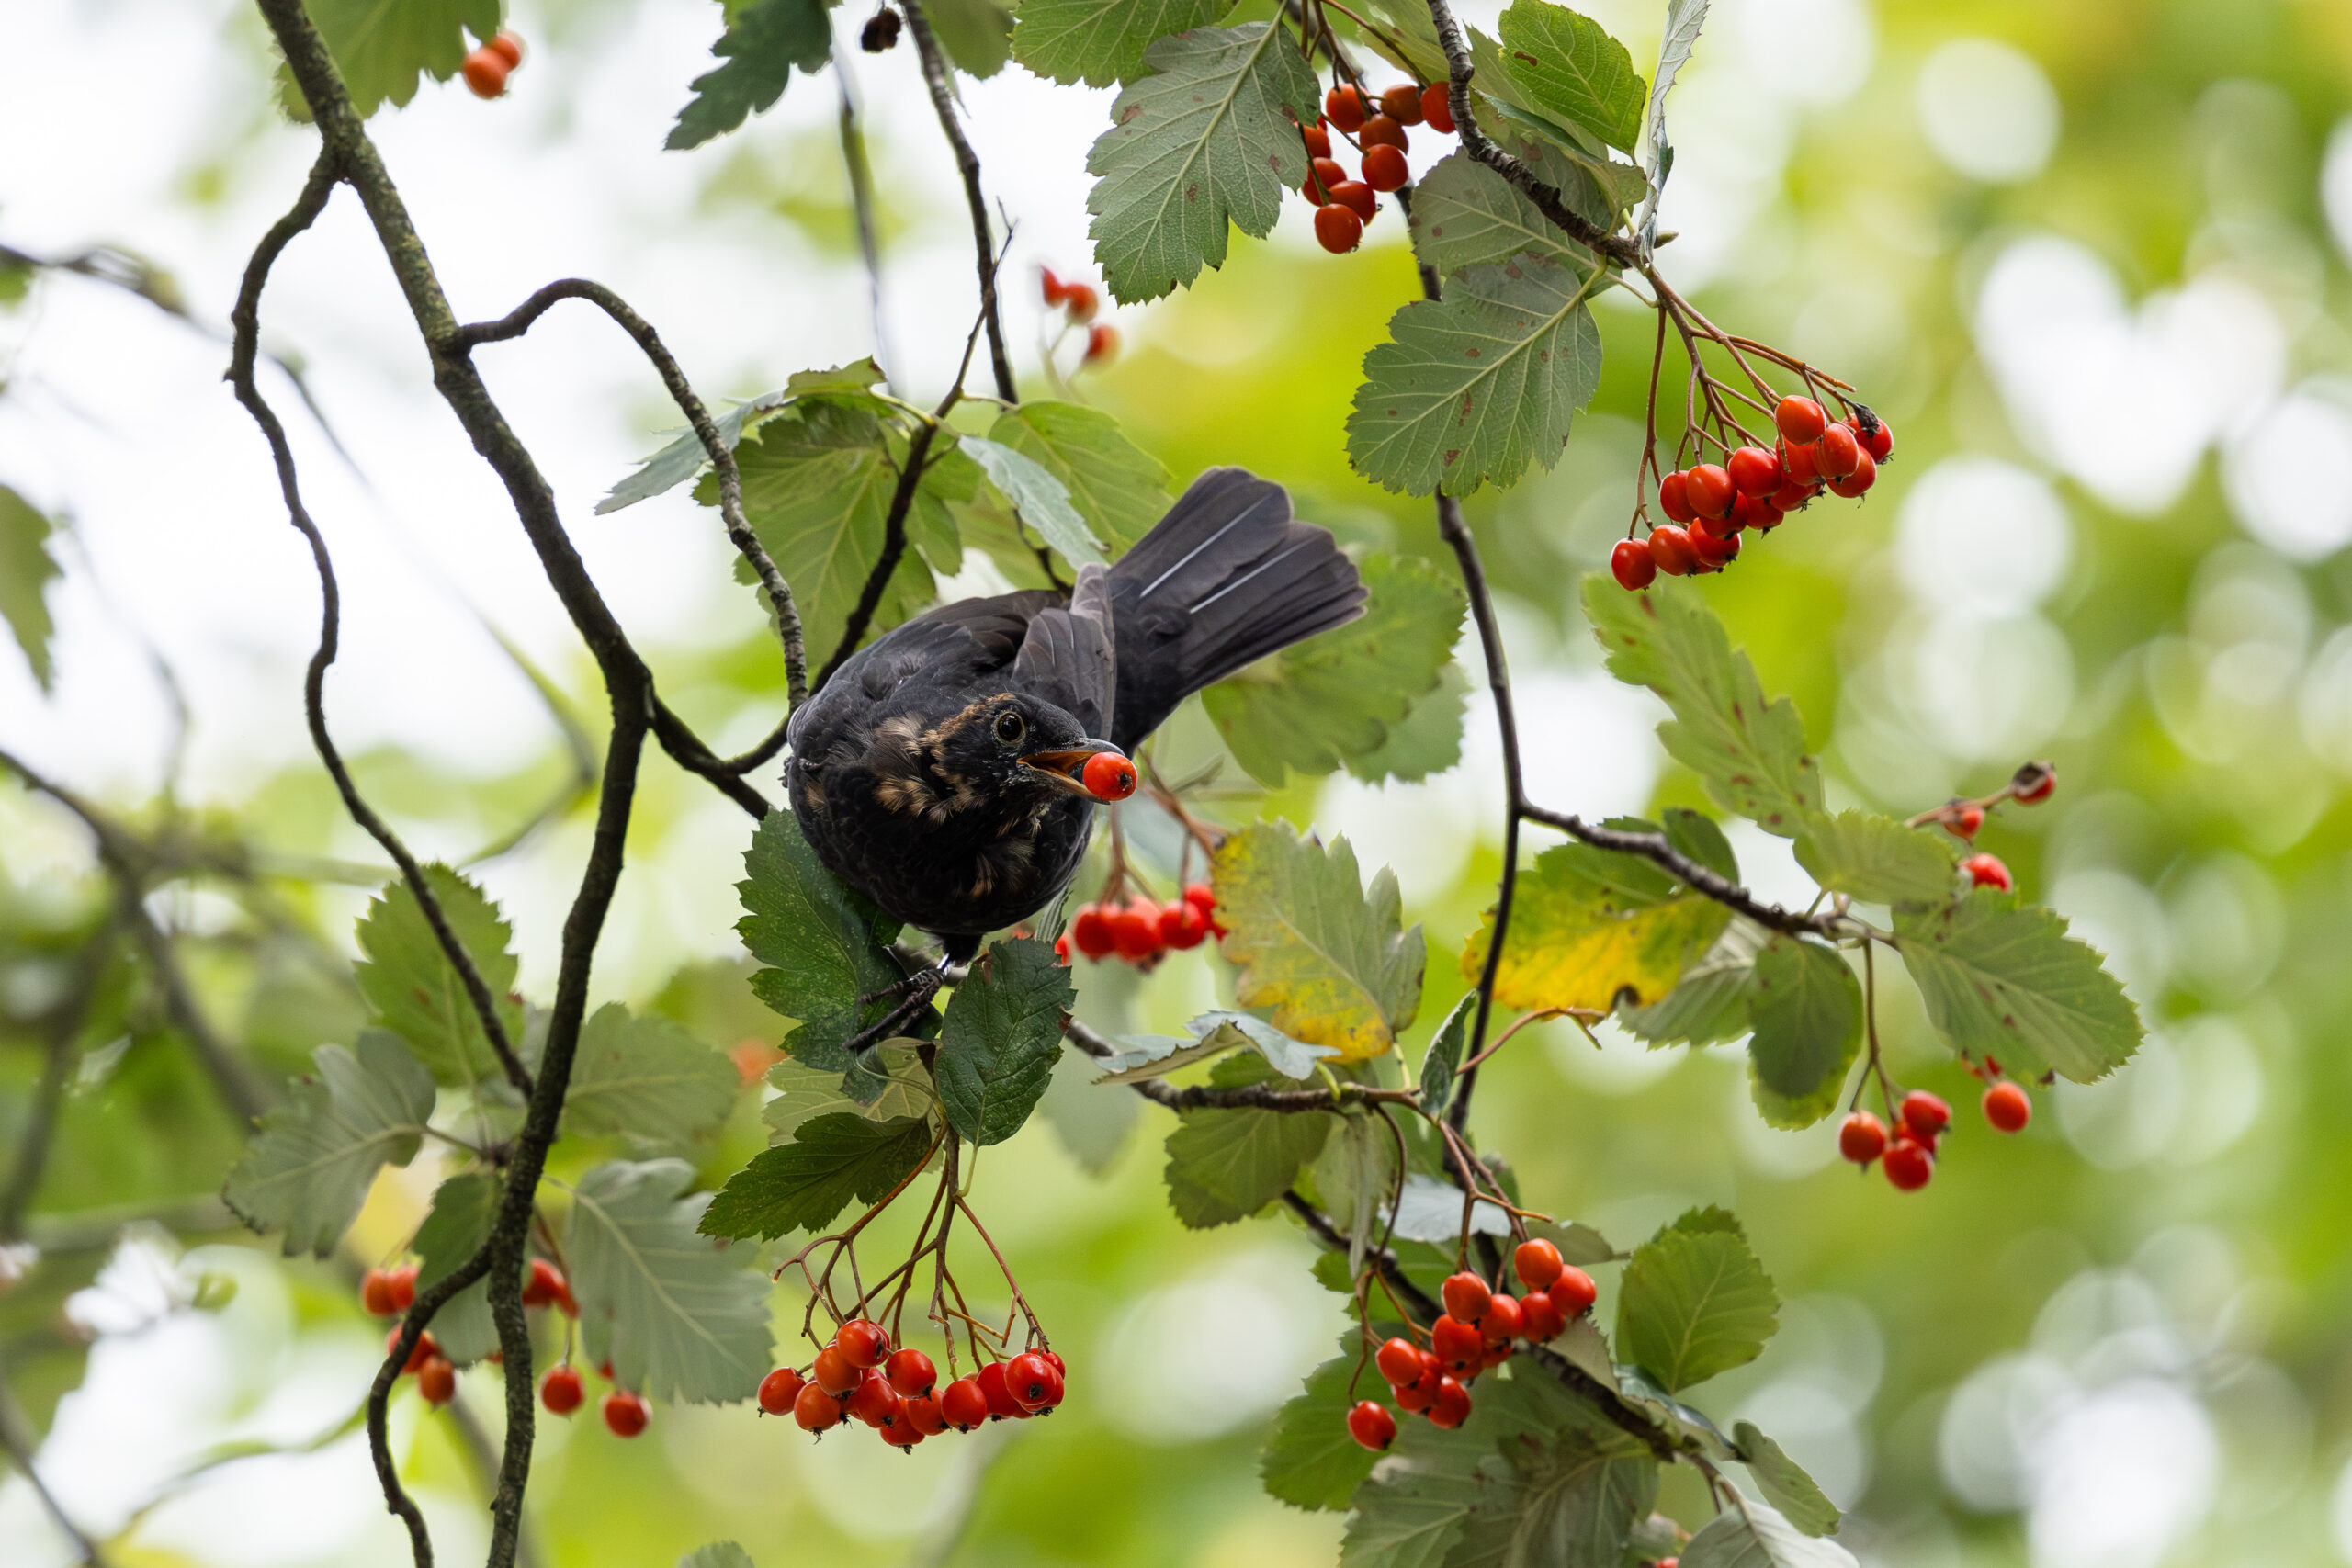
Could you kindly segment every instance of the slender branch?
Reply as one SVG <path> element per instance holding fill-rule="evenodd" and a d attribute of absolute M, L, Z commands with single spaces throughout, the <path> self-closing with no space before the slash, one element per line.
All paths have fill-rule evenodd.
<path fill-rule="evenodd" d="M 1381 1089 L 1342 1081 L 1335 1089 L 1279 1089 L 1264 1083 L 1234 1088 L 1194 1086 L 1179 1089 L 1157 1078 L 1136 1080 L 1129 1086 L 1143 1097 L 1173 1111 L 1183 1111 L 1208 1109 L 1251 1109 L 1287 1113 L 1333 1112 L 1350 1104 L 1418 1103 L 1418 1089 Z"/>
<path fill-rule="evenodd" d="M 388 1509 L 402 1520 L 409 1533 L 413 1559 L 417 1568 L 432 1568 L 434 1554 L 429 1532 L 422 1513 L 401 1482 L 389 1443 L 388 1410 L 390 1393 L 436 1312 L 453 1297 L 489 1271 L 491 1248 L 487 1243 L 463 1265 L 428 1288 L 419 1290 L 370 1385 L 366 1408 L 370 1453 Z"/>
<path fill-rule="evenodd" d="M 1444 1309 L 1409 1279 L 1393 1251 L 1384 1247 L 1367 1250 L 1366 1257 L 1380 1271 L 1393 1293 L 1422 1325 L 1434 1321 Z M 1281 1199 L 1329 1249 L 1343 1253 L 1350 1251 L 1351 1242 L 1333 1222 L 1294 1190 L 1285 1190 Z"/>
<path fill-rule="evenodd" d="M 742 807 L 754 820 L 763 819 L 771 808 L 769 802 L 741 777 L 744 770 L 717 757 L 674 711 L 656 697 L 651 716 L 652 733 L 666 751 L 681 767 L 707 780 L 715 788 Z M 780 738 L 784 732 L 781 725 L 776 732 Z"/>
<path fill-rule="evenodd" d="M 952 147 L 964 183 L 974 234 L 981 313 L 986 327 L 998 397 L 1009 403 L 1017 401 L 1017 392 L 1006 352 L 998 304 L 995 246 L 981 184 L 979 161 L 957 118 L 945 60 L 920 0 L 902 0 L 901 8 L 916 46 L 937 118 Z"/>
<path fill-rule="evenodd" d="M 1691 889 L 1770 929 L 1785 933 L 1833 937 L 1853 934 L 1852 922 L 1839 911 L 1813 914 L 1792 912 L 1780 906 L 1763 903 L 1745 888 L 1676 851 L 1663 834 L 1634 832 L 1590 826 L 1577 817 L 1527 804 L 1521 808 L 1524 818 L 1557 829 L 1593 847 L 1637 855 L 1652 861 Z"/>

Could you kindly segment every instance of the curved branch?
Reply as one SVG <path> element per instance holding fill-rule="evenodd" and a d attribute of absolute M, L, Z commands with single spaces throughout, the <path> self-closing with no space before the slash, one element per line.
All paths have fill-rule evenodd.
<path fill-rule="evenodd" d="M 1009 403 L 1017 401 L 1017 394 L 1004 344 L 998 302 L 996 268 L 992 259 L 995 249 L 981 182 L 979 161 L 957 118 L 945 62 L 920 0 L 902 0 L 901 7 L 914 41 L 937 118 L 952 146 L 966 191 L 974 233 L 982 316 L 988 334 L 998 397 Z"/>
<path fill-rule="evenodd" d="M 771 808 L 769 802 L 741 779 L 742 769 L 716 756 L 677 714 L 657 696 L 653 701 L 652 731 L 669 755 L 684 769 L 707 780 L 721 793 L 741 806 L 754 820 L 763 819 Z M 784 730 L 781 725 L 775 733 L 780 746 Z"/>
<path fill-rule="evenodd" d="M 1663 833 L 1641 833 L 1590 826 L 1576 817 L 1524 803 L 1520 810 L 1524 818 L 1559 829 L 1593 847 L 1641 856 L 1649 860 L 1697 892 L 1768 928 L 1786 934 L 1833 937 L 1853 934 L 1852 923 L 1836 910 L 1807 915 L 1759 901 L 1748 890 L 1676 851 Z"/>
<path fill-rule="evenodd" d="M 388 1405 L 390 1391 L 435 1314 L 447 1301 L 482 1277 L 490 1269 L 492 1247 L 487 1241 L 465 1264 L 427 1289 L 419 1291 L 403 1318 L 396 1338 L 372 1381 L 365 1407 L 371 1456 L 389 1510 L 401 1518 L 408 1529 L 415 1568 L 432 1568 L 434 1554 L 429 1533 L 421 1511 L 401 1483 L 389 1444 Z"/>
<path fill-rule="evenodd" d="M 1343 1081 L 1333 1089 L 1280 1089 L 1265 1083 L 1232 1088 L 1200 1086 L 1178 1088 L 1157 1078 L 1134 1081 L 1130 1086 L 1145 1098 L 1173 1111 L 1185 1111 L 1207 1109 L 1250 1109 L 1286 1113 L 1335 1112 L 1348 1105 L 1386 1103 L 1418 1103 L 1418 1090 L 1378 1089 Z"/>

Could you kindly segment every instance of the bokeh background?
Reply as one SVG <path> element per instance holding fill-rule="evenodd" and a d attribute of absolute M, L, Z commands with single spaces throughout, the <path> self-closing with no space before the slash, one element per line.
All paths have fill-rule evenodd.
<path fill-rule="evenodd" d="M 2049 1096 L 2013 1142 L 1965 1117 L 1934 1183 L 1913 1198 L 1833 1160 L 1832 1133 L 1765 1130 L 1735 1053 L 1534 1035 L 1501 1058 L 1477 1128 L 1533 1200 L 1626 1246 L 1694 1201 L 1735 1205 L 1790 1303 L 1773 1347 L 1710 1387 L 1717 1416 L 1773 1432 L 1852 1511 L 1844 1538 L 1866 1562 L 1911 1568 L 2352 1562 L 2352 6 L 2340 0 L 1722 0 L 1676 101 L 1665 265 L 1717 320 L 1826 364 L 1862 388 L 1896 429 L 1896 460 L 1866 502 L 1803 514 L 1709 588 L 1768 684 L 1796 696 L 1838 796 L 1903 813 L 1997 783 L 2021 759 L 2059 764 L 2056 800 L 1985 830 L 2030 891 L 2109 953 L 2152 1026 L 2141 1056 L 2107 1083 Z M 219 378 L 237 270 L 266 220 L 288 204 L 313 142 L 272 107 L 266 45 L 236 0 L 28 0 L 0 7 L 0 242 L 42 255 L 107 242 L 140 253 L 176 280 L 193 324 L 85 279 L 47 274 L 0 305 L 0 479 L 67 520 L 54 680 L 0 646 L 0 742 L 132 821 L 240 847 L 247 870 L 178 881 L 153 902 L 182 940 L 209 1014 L 270 1073 L 357 1017 L 342 962 L 380 857 L 341 816 L 300 728 L 317 592 L 264 450 Z M 1165 1116 L 1070 1067 L 1047 1118 L 989 1153 L 981 1202 L 1072 1365 L 1073 1399 L 1056 1418 L 902 1457 L 867 1442 L 812 1444 L 747 1409 L 666 1408 L 625 1444 L 592 1418 L 542 1421 L 531 1550 L 541 1564 L 663 1563 L 713 1538 L 739 1538 L 762 1563 L 1320 1564 L 1336 1550 L 1338 1516 L 1297 1514 L 1259 1491 L 1254 1457 L 1270 1413 L 1328 1350 L 1340 1310 L 1306 1274 L 1309 1244 L 1279 1220 L 1188 1234 L 1165 1208 L 1158 1156 Z M 373 127 L 461 312 L 500 314 L 537 284 L 567 274 L 608 281 L 654 320 L 707 394 L 749 395 L 878 348 L 897 388 L 928 401 L 950 373 L 972 310 L 969 237 L 911 53 L 848 56 L 882 194 L 881 339 L 846 200 L 834 82 L 796 77 L 782 104 L 692 155 L 657 151 L 689 80 L 706 66 L 718 13 L 703 0 L 519 4 L 529 56 L 505 100 L 484 104 L 453 84 Z M 28 1235 L 0 1261 L 0 1358 L 64 1507 L 118 1563 L 390 1564 L 407 1561 L 350 1417 L 379 1354 L 345 1267 L 287 1261 L 228 1226 L 209 1199 L 238 1136 L 167 1023 L 134 1010 L 85 1041 Z M 279 381 L 346 593 L 344 658 L 328 685 L 366 787 L 422 851 L 454 860 L 559 805 L 521 844 L 476 869 L 516 923 L 526 988 L 542 996 L 584 836 L 567 725 L 594 731 L 602 700 L 588 667 L 492 481 L 432 393 L 381 258 L 346 192 L 278 266 L 264 344 L 303 368 L 321 423 Z M 1101 402 L 1177 472 L 1249 463 L 1347 537 L 1437 555 L 1428 508 L 1377 492 L 1350 474 L 1340 430 L 1362 355 L 1415 290 L 1394 220 L 1347 258 L 1318 252 L 1295 203 L 1272 239 L 1168 302 L 1115 314 L 1127 352 L 1078 393 Z M 591 504 L 676 422 L 642 364 L 585 311 L 483 355 L 498 390 L 665 691 L 722 750 L 751 744 L 775 721 L 782 682 L 713 517 L 680 492 L 608 518 Z M 1649 318 L 1618 299 L 1602 391 L 1555 469 L 1470 504 L 1501 594 L 1539 796 L 1589 815 L 1696 801 L 1650 737 L 1660 709 L 1611 683 L 1574 606 L 1575 584 L 1623 531 L 1637 450 Z M 701 784 L 652 762 L 599 994 L 666 1008 L 723 1044 L 771 1027 L 740 992 L 732 886 L 749 827 Z M 1417 785 L 1305 780 L 1262 803 L 1395 865 L 1432 948 L 1432 998 L 1491 886 L 1499 820 L 1489 710 L 1473 700 L 1463 763 Z M 1084 241 L 1087 148 L 1111 95 L 1050 86 L 1017 68 L 965 85 L 990 195 L 1016 222 L 1010 317 L 1027 386 L 1043 390 L 1040 264 L 1091 276 Z M 13 1151 L 41 1049 L 26 1027 L 62 985 L 60 953 L 103 916 L 86 835 L 51 804 L 0 782 L 0 1150 Z M 404 1394 L 394 1433 L 447 1558 L 465 1561 L 486 1533 L 462 1430 Z M 1181 954 L 1148 980 L 1088 971 L 1091 1017 L 1169 1025 L 1216 993 L 1214 961 Z M 74 1560 L 22 1476 L 0 1468 L 0 1560 L 29 1567 Z M 432 1162 L 380 1184 L 351 1258 L 384 1256 L 420 1217 Z M 1914 1011 L 1892 1009 L 1899 1075 L 1960 1099 Z M 1662 6 L 1584 0 L 1638 61 L 1653 59 Z M 1804 886 L 1777 840 L 1735 835 L 1768 895 Z M 707 1168 L 721 1173 L 757 1145 L 748 1106 Z M 494 1425 L 498 1393 L 480 1372 L 462 1399 Z"/>

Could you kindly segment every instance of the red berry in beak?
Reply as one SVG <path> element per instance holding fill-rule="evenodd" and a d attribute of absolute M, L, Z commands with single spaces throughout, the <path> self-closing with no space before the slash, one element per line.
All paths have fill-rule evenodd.
<path fill-rule="evenodd" d="M 1114 802 L 1125 799 L 1135 792 L 1138 775 L 1133 763 L 1125 757 L 1104 752 L 1089 759 L 1081 770 L 1081 780 L 1090 794 L 1100 801 Z"/>

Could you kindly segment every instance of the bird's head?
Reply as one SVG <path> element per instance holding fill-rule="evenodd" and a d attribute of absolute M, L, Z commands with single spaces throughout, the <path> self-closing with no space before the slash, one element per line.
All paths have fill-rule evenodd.
<path fill-rule="evenodd" d="M 936 750 L 936 771 L 951 779 L 972 781 L 997 796 L 1019 797 L 1065 794 L 1104 802 L 1124 799 L 1135 790 L 1136 771 L 1118 746 L 1087 737 L 1077 718 L 1057 705 L 1025 694 L 1007 694 L 977 705 L 951 728 L 943 725 Z"/>

